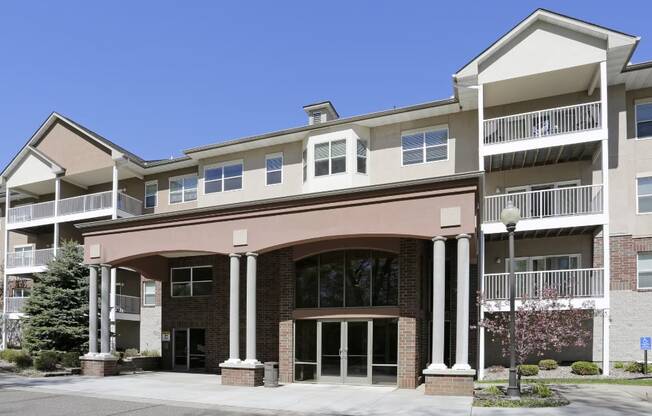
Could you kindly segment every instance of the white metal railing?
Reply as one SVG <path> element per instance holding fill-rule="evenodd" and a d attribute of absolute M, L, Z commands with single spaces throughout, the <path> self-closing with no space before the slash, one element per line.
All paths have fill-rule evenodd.
<path fill-rule="evenodd" d="M 28 297 L 8 297 L 6 298 L 7 306 L 7 313 L 18 313 L 22 312 L 22 310 Z"/>
<path fill-rule="evenodd" d="M 516 299 L 540 299 L 546 290 L 553 290 L 560 297 L 584 298 L 591 297 L 603 297 L 604 291 L 603 268 L 590 268 L 584 269 L 555 270 L 522 272 L 515 273 L 516 281 Z M 497 273 L 495 274 L 484 274 L 483 293 L 486 300 L 509 300 L 509 273 Z"/>
<path fill-rule="evenodd" d="M 572 186 L 541 190 L 519 192 L 487 196 L 484 202 L 484 222 L 499 222 L 501 212 L 507 205 L 508 201 L 512 201 L 515 206 L 519 208 L 523 219 L 545 218 L 549 217 L 577 215 L 596 214 L 603 212 L 603 201 L 602 184 L 595 185 Z"/>
<path fill-rule="evenodd" d="M 116 311 L 121 313 L 140 314 L 140 297 L 135 296 L 123 295 L 116 295 Z"/>
<path fill-rule="evenodd" d="M 53 248 L 43 249 L 24 251 L 7 252 L 7 269 L 17 268 L 34 267 L 45 266 L 56 256 Z"/>
<path fill-rule="evenodd" d="M 55 205 L 54 200 L 45 202 L 21 206 L 8 209 L 8 215 L 7 220 L 9 224 L 16 223 L 33 221 L 35 220 L 53 217 Z"/>
<path fill-rule="evenodd" d="M 139 199 L 135 198 L 123 193 L 118 193 L 118 209 L 124 212 L 134 215 L 141 215 L 143 210 L 143 203 Z"/>
<path fill-rule="evenodd" d="M 560 107 L 512 115 L 484 120 L 484 143 L 488 145 L 545 137 L 555 135 L 586 131 L 601 128 L 601 101 L 589 103 Z"/>
<path fill-rule="evenodd" d="M 101 210 L 112 209 L 112 191 L 106 191 L 97 193 L 67 198 L 59 200 L 58 205 L 58 216 L 62 216 L 87 213 Z M 7 222 L 11 224 L 33 221 L 41 219 L 54 218 L 55 214 L 55 201 L 49 201 L 46 202 L 10 208 L 8 212 Z M 120 192 L 118 195 L 118 209 L 124 212 L 134 215 L 138 215 L 142 214 L 142 201 Z"/>

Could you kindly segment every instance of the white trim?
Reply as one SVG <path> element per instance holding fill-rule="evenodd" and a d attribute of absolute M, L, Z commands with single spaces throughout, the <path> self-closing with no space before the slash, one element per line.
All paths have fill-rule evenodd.
<path fill-rule="evenodd" d="M 199 266 L 192 266 L 170 267 L 170 296 L 174 298 L 206 297 L 211 296 L 211 294 L 205 295 L 193 295 L 193 283 L 195 283 L 193 279 L 193 269 L 208 268 L 213 270 L 213 265 L 201 265 Z M 175 283 L 174 284 L 172 280 L 172 276 L 173 270 L 181 270 L 185 269 L 191 269 L 190 280 L 186 283 L 190 283 L 190 295 L 181 296 L 173 294 L 173 290 Z M 195 281 L 198 283 L 212 282 L 210 283 L 214 286 L 214 279 L 212 275 L 210 280 L 201 280 Z M 187 282 L 177 282 L 176 284 L 182 284 Z"/>
<path fill-rule="evenodd" d="M 283 176 L 284 178 L 284 157 L 283 152 L 275 152 L 277 153 L 265 154 L 265 182 L 266 186 L 273 186 L 282 185 L 284 181 Z M 270 159 L 280 158 L 281 160 L 281 167 L 280 169 L 268 171 L 267 166 L 267 161 Z M 279 172 L 279 170 L 281 174 L 281 178 L 280 182 L 272 184 L 268 183 L 268 173 L 273 172 Z"/>
<path fill-rule="evenodd" d="M 641 196 L 644 197 L 652 197 L 652 193 L 650 194 L 639 195 L 639 179 L 652 179 L 652 176 L 640 176 L 639 178 L 638 174 L 635 180 L 635 189 L 636 201 L 635 199 L 636 207 L 636 214 L 639 215 L 647 215 L 652 214 L 652 211 L 646 212 L 640 212 L 639 207 L 639 199 Z"/>
<path fill-rule="evenodd" d="M 220 162 L 204 166 L 203 171 L 203 178 L 202 194 L 206 195 L 240 191 L 244 189 L 244 159 L 236 159 L 234 160 Z M 224 185 L 225 180 L 224 173 L 224 167 L 229 166 L 233 166 L 236 165 L 240 165 L 243 173 L 239 176 L 234 176 L 225 179 L 230 179 L 240 177 L 241 179 L 241 187 L 236 189 L 225 190 Z M 206 180 L 206 171 L 214 168 L 222 168 L 222 175 L 220 179 Z M 206 192 L 206 184 L 208 183 L 217 182 L 221 180 L 221 190 L 213 192 Z"/>
<path fill-rule="evenodd" d="M 142 282 L 142 306 L 145 307 L 151 307 L 156 306 L 156 282 L 154 281 L 146 281 Z M 154 302 L 152 303 L 147 303 L 146 301 L 147 297 L 146 286 L 151 284 L 154 288 Z"/>
<path fill-rule="evenodd" d="M 170 177 L 168 179 L 168 205 L 174 205 L 181 204 L 190 202 L 198 200 L 198 194 L 194 199 L 186 201 L 185 196 L 185 185 L 183 184 L 184 180 L 188 178 L 195 177 L 197 184 L 195 189 L 197 194 L 199 190 L 199 179 L 197 173 L 190 173 L 192 174 L 181 175 Z M 182 197 L 182 200 L 178 202 L 171 202 L 171 193 L 173 192 L 171 189 L 171 182 L 174 180 L 178 180 L 181 179 L 182 185 L 181 193 Z M 180 191 L 174 191 L 175 193 Z"/>
<path fill-rule="evenodd" d="M 646 291 L 652 290 L 652 286 L 646 287 L 640 287 L 639 282 L 639 271 L 640 273 L 639 264 L 639 256 L 642 254 L 651 254 L 652 256 L 652 251 L 641 251 L 636 253 L 636 286 L 637 290 Z M 643 270 L 646 271 L 647 273 L 647 270 Z M 649 270 L 652 271 L 652 269 Z"/>
<path fill-rule="evenodd" d="M 146 209 L 156 208 L 158 205 L 158 190 L 159 192 L 158 180 L 149 180 L 144 183 L 144 195 L 143 208 Z M 151 185 L 156 185 L 156 190 L 153 196 L 155 197 L 155 204 L 152 206 L 147 206 L 147 198 L 148 196 L 147 191 L 147 187 Z"/>
<path fill-rule="evenodd" d="M 448 124 L 443 124 L 439 125 L 431 126 L 428 127 L 401 131 L 400 136 L 400 159 L 401 167 L 407 167 L 449 161 L 450 157 L 450 132 Z M 411 135 L 441 130 L 446 130 L 446 143 L 445 145 L 427 146 L 424 139 L 424 143 L 422 148 L 422 155 L 423 157 L 422 162 L 408 164 L 404 164 L 404 160 L 403 137 L 407 135 Z M 440 147 L 445 146 L 446 148 L 446 159 L 427 161 L 426 152 L 428 147 Z M 418 149 L 409 149 L 413 151 Z"/>
<path fill-rule="evenodd" d="M 634 102 L 634 136 L 635 140 L 648 140 L 652 139 L 652 135 L 648 136 L 640 137 L 638 135 L 638 105 L 647 104 L 652 104 L 652 97 L 647 98 L 637 99 Z M 652 120 L 645 120 L 648 121 L 652 121 Z"/>

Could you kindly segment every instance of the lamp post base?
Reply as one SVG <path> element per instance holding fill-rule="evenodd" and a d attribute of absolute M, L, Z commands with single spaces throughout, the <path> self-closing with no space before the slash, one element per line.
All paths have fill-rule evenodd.
<path fill-rule="evenodd" d="M 520 398 L 520 386 L 518 385 L 517 372 L 515 368 L 510 368 L 509 373 L 509 380 L 507 390 L 507 395 L 512 398 Z"/>

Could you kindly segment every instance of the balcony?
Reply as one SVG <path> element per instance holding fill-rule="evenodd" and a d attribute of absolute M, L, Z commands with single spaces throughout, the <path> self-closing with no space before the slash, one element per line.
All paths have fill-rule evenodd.
<path fill-rule="evenodd" d="M 113 212 L 112 195 L 111 191 L 90 194 L 58 200 L 57 215 L 55 215 L 55 201 L 51 201 L 10 208 L 7 215 L 8 228 L 12 229 L 50 224 L 56 222 L 74 221 L 105 216 L 111 216 Z M 142 215 L 142 201 L 120 192 L 118 196 L 118 217 L 124 217 Z"/>
<path fill-rule="evenodd" d="M 35 273 L 45 271 L 47 264 L 56 256 L 53 248 L 45 249 L 23 251 L 9 252 L 7 254 L 7 274 L 18 274 Z"/>
<path fill-rule="evenodd" d="M 604 274 L 602 268 L 590 268 L 585 269 L 554 270 L 521 272 L 515 273 L 516 281 L 516 298 L 520 301 L 527 299 L 542 299 L 543 294 L 548 290 L 553 290 L 561 298 L 569 298 L 576 302 L 576 306 L 581 306 L 588 299 L 604 298 Z M 498 301 L 504 303 L 509 300 L 509 273 L 496 273 L 494 274 L 485 274 L 483 280 L 483 295 L 487 301 Z M 505 310 L 509 306 L 497 303 L 498 310 Z"/>
<path fill-rule="evenodd" d="M 8 297 L 6 298 L 7 306 L 7 313 L 11 314 L 12 313 L 22 313 L 22 311 L 28 297 Z"/>
<path fill-rule="evenodd" d="M 115 302 L 116 308 L 116 318 L 118 319 L 135 320 L 139 319 L 138 315 L 140 315 L 140 297 L 136 296 L 133 296 L 117 294 Z"/>
<path fill-rule="evenodd" d="M 589 103 L 560 107 L 488 119 L 484 120 L 484 141 L 483 156 L 488 156 L 507 153 L 520 152 L 536 149 L 563 146 L 601 140 L 601 135 L 595 133 L 602 130 L 601 101 Z"/>
<path fill-rule="evenodd" d="M 500 214 L 510 200 L 521 210 L 522 220 L 518 223 L 517 231 L 529 231 L 534 230 L 585 226 L 603 224 L 605 220 L 603 213 L 603 199 L 602 184 L 595 185 L 571 186 L 487 196 L 484 202 L 483 231 L 488 234 L 505 232 L 505 227 L 500 221 Z"/>

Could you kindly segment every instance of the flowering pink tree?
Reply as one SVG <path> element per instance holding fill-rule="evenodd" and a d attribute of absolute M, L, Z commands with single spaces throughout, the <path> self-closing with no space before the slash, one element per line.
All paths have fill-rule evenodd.
<path fill-rule="evenodd" d="M 522 364 L 530 357 L 542 357 L 548 351 L 560 351 L 566 348 L 578 348 L 585 347 L 591 338 L 591 332 L 582 324 L 592 316 L 591 304 L 584 304 L 582 309 L 573 306 L 571 299 L 567 297 L 562 298 L 553 290 L 545 288 L 542 297 L 533 299 L 523 299 L 522 304 L 516 307 L 516 358 L 518 364 Z M 486 309 L 485 317 L 478 325 L 484 327 L 489 338 L 494 342 L 499 341 L 505 358 L 509 356 L 509 312 L 498 312 L 505 302 L 490 301 L 480 298 L 480 302 Z"/>

